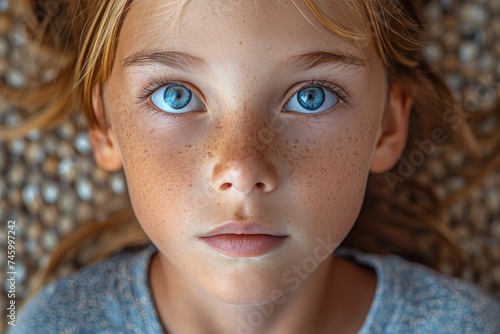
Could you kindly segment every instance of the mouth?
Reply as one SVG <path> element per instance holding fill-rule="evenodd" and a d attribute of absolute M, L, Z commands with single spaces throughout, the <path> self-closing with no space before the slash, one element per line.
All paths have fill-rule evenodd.
<path fill-rule="evenodd" d="M 216 228 L 201 236 L 199 238 L 213 249 L 227 256 L 236 258 L 249 257 L 259 257 L 271 252 L 283 244 L 288 237 L 287 235 L 278 232 L 259 223 L 252 222 L 230 221 Z"/>

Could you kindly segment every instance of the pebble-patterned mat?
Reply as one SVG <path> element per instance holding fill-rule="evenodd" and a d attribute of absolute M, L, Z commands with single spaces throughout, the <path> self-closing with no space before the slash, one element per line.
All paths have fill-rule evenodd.
<path fill-rule="evenodd" d="M 95 215 L 105 215 L 105 210 L 121 207 L 126 197 L 126 185 L 123 173 L 108 173 L 98 168 L 93 160 L 85 123 L 80 114 L 75 114 L 55 130 L 41 132 L 35 131 L 25 137 L 10 141 L 0 141 L 0 281 L 3 287 L 0 296 L 1 318 L 5 319 L 9 286 L 7 280 L 7 220 L 16 220 L 15 260 L 17 301 L 21 301 L 33 273 L 47 261 L 48 255 L 60 239 L 81 222 Z M 427 54 L 432 63 L 443 72 L 456 97 L 472 113 L 493 107 L 500 93 L 500 0 L 430 0 L 425 12 L 432 38 Z M 500 300 L 500 169 L 498 169 L 465 199 L 455 203 L 449 210 L 449 221 L 465 249 L 468 257 L 466 266 L 461 276 L 480 285 Z M 0 81 L 15 87 L 22 87 L 35 73 L 32 67 L 41 68 L 41 79 L 50 79 L 53 69 L 43 69 L 43 65 L 35 60 L 28 62 L 29 56 L 24 46 L 22 22 L 14 19 L 10 13 L 8 1 L 0 0 Z M 426 166 L 429 177 L 437 185 L 442 196 L 459 190 L 464 182 L 459 175 L 444 182 L 448 167 L 459 166 L 464 162 L 459 152 L 440 151 L 429 157 Z M 14 126 L 22 121 L 23 112 L 2 100 L 0 94 L 0 125 Z M 484 123 L 484 132 L 498 131 L 496 118 Z"/>

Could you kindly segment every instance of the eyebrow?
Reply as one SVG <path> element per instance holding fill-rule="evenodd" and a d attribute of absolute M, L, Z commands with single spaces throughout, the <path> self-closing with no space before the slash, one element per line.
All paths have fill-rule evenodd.
<path fill-rule="evenodd" d="M 296 56 L 292 57 L 290 61 L 292 66 L 304 70 L 308 70 L 315 67 L 319 67 L 324 65 L 337 64 L 341 64 L 349 66 L 359 67 L 363 68 L 367 66 L 366 61 L 363 59 L 354 55 L 345 53 L 334 53 L 317 51 Z"/>
<path fill-rule="evenodd" d="M 127 68 L 139 66 L 146 66 L 156 64 L 162 65 L 181 70 L 192 71 L 194 67 L 197 71 L 206 72 L 206 63 L 200 58 L 182 52 L 172 51 L 161 51 L 163 52 L 137 53 L 132 55 L 124 59 L 122 65 Z"/>
<path fill-rule="evenodd" d="M 206 64 L 201 58 L 193 56 L 183 52 L 171 51 L 161 51 L 163 52 L 139 53 L 133 54 L 123 60 L 123 66 L 127 67 L 146 66 L 154 64 L 158 64 L 181 70 L 192 71 L 194 69 L 202 72 L 206 72 Z M 332 64 L 343 64 L 348 66 L 361 67 L 366 67 L 366 61 L 359 57 L 345 53 L 336 53 L 317 51 L 291 57 L 289 60 L 290 66 L 304 70 L 308 70 L 315 67 Z"/>

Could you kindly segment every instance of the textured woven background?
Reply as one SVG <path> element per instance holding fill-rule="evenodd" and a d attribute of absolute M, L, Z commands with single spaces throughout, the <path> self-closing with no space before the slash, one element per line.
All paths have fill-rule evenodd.
<path fill-rule="evenodd" d="M 98 168 L 94 163 L 84 120 L 78 113 L 55 130 L 43 132 L 34 131 L 25 137 L 10 141 L 0 141 L 0 279 L 3 288 L 0 294 L 1 324 L 4 320 L 7 303 L 7 220 L 16 220 L 16 294 L 18 302 L 22 299 L 33 273 L 47 261 L 48 255 L 60 239 L 81 222 L 94 216 L 101 217 L 125 204 L 126 184 L 122 173 L 108 173 Z M 471 112 L 480 113 L 494 105 L 500 93 L 500 0 L 436 0 L 429 2 L 426 13 L 432 39 L 427 52 L 434 65 L 442 70 L 457 99 Z M 500 170 L 498 169 L 465 199 L 454 204 L 449 212 L 449 221 L 467 252 L 468 260 L 461 277 L 477 283 L 496 297 L 500 299 Z M 36 71 L 43 70 L 42 78 L 50 79 L 54 72 L 29 59 L 23 38 L 23 24 L 11 18 L 8 1 L 0 0 L 0 80 L 14 87 L 22 87 Z M 463 164 L 463 156 L 458 152 L 444 150 L 436 152 L 427 158 L 426 171 L 443 196 L 457 191 L 465 184 L 459 174 L 448 179 L 447 170 Z M 5 102 L 0 95 L 0 125 L 13 126 L 22 122 L 24 112 Z M 497 121 L 495 116 L 483 124 L 484 132 L 498 131 Z"/>

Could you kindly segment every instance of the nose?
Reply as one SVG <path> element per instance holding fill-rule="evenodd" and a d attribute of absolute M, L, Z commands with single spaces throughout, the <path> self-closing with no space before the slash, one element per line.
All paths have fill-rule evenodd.
<path fill-rule="evenodd" d="M 216 191 L 235 191 L 244 194 L 248 194 L 254 191 L 259 191 L 263 193 L 268 193 L 274 190 L 277 185 L 277 173 L 273 164 L 266 159 L 263 152 L 254 147 L 238 148 L 229 148 L 220 158 L 219 162 L 214 166 L 212 176 L 212 185 Z"/>

